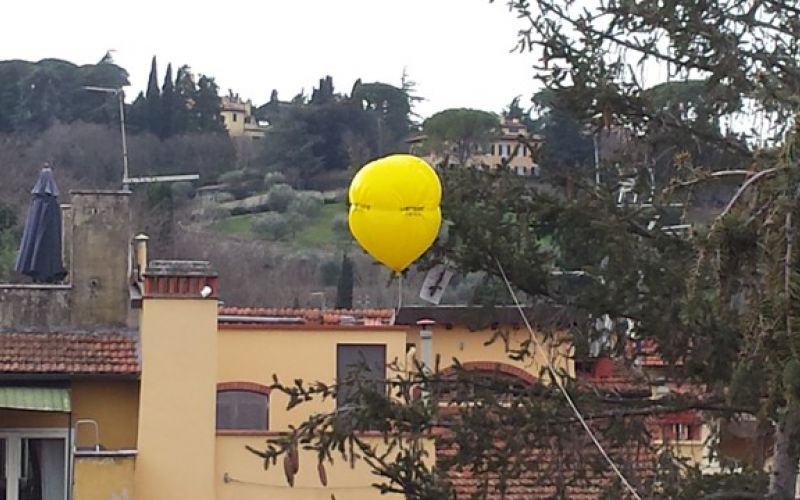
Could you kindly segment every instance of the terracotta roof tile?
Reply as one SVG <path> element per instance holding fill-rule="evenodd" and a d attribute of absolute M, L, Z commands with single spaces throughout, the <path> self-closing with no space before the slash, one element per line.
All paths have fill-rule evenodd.
<path fill-rule="evenodd" d="M 140 369 L 135 338 L 127 335 L 116 333 L 103 334 L 95 333 L 0 333 L 0 373 L 52 374 L 139 375 Z"/>
<path fill-rule="evenodd" d="M 563 483 L 562 493 L 566 498 L 578 500 L 597 500 L 604 497 L 605 491 L 616 479 L 611 471 L 606 468 L 598 469 L 584 459 L 597 454 L 588 442 L 579 461 L 570 461 L 558 460 L 554 452 L 543 449 L 531 450 L 526 462 L 536 465 L 521 473 L 519 477 L 508 479 L 505 495 L 501 494 L 499 478 L 496 474 L 489 475 L 487 500 L 527 500 L 556 498 L 558 493 L 557 475 Z M 648 447 L 632 445 L 624 448 L 608 448 L 609 452 L 622 467 L 628 479 L 643 493 L 648 490 L 654 476 L 655 453 Z M 482 488 L 484 479 L 471 471 L 469 467 L 451 467 L 445 472 L 458 500 L 469 499 Z M 455 448 L 447 445 L 437 445 L 437 460 L 440 462 L 455 454 Z"/>
<path fill-rule="evenodd" d="M 324 324 L 328 325 L 339 324 L 352 324 L 370 326 L 393 325 L 394 315 L 394 310 L 390 309 L 329 309 L 323 310 L 311 308 L 275 308 L 223 306 L 218 309 L 219 316 L 225 316 L 279 318 L 290 318 L 300 320 L 307 324 Z M 236 323 L 236 319 L 226 318 L 220 321 L 227 323 Z"/>
<path fill-rule="evenodd" d="M 622 396 L 637 397 L 648 396 L 652 393 L 650 384 L 643 374 L 625 364 L 623 360 L 603 357 L 580 361 L 582 365 L 592 367 L 590 372 L 577 371 L 577 380 L 579 388 L 605 393 L 614 393 Z"/>
<path fill-rule="evenodd" d="M 658 345 L 654 339 L 641 339 L 643 340 L 629 342 L 626 347 L 627 355 L 635 357 L 636 365 L 646 368 L 651 368 L 666 367 L 670 364 L 660 355 Z M 676 364 L 680 365 L 680 361 Z"/>

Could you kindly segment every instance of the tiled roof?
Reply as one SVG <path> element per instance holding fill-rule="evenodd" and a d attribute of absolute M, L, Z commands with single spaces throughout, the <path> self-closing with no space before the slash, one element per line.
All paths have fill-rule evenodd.
<path fill-rule="evenodd" d="M 135 338 L 117 333 L 102 334 L 98 333 L 77 334 L 73 333 L 0 333 L 0 373 L 9 374 L 121 375 L 138 375 L 140 370 Z"/>
<path fill-rule="evenodd" d="M 604 357 L 582 360 L 581 365 L 592 367 L 590 372 L 577 371 L 577 383 L 580 388 L 601 393 L 610 393 L 625 397 L 649 397 L 651 393 L 651 387 L 649 381 L 642 374 L 630 368 L 621 360 Z"/>
<path fill-rule="evenodd" d="M 328 309 L 324 310 L 309 308 L 274 308 L 222 306 L 219 310 L 220 322 L 227 323 L 247 322 L 247 319 L 258 318 L 264 318 L 292 320 L 294 324 L 331 325 L 348 325 L 375 326 L 392 325 L 394 321 L 394 311 L 390 309 Z"/>
<path fill-rule="evenodd" d="M 560 498 L 558 482 L 563 482 L 561 493 L 563 497 L 573 500 L 597 500 L 608 497 L 603 495 L 606 489 L 617 479 L 607 466 L 598 468 L 595 462 L 600 458 L 589 442 L 579 456 L 558 458 L 555 452 L 543 449 L 531 450 L 529 457 L 524 457 L 527 469 L 514 479 L 508 479 L 505 495 L 501 493 L 498 474 L 489 474 L 486 500 L 528 500 Z M 655 453 L 649 448 L 633 444 L 623 449 L 613 448 L 606 449 L 622 468 L 627 478 L 644 497 L 649 489 L 654 475 Z M 451 466 L 446 473 L 449 481 L 458 500 L 468 500 L 483 487 L 483 478 L 475 474 L 467 467 L 460 469 Z M 440 462 L 455 454 L 455 447 L 437 446 L 437 458 Z"/>
<path fill-rule="evenodd" d="M 658 345 L 655 340 L 651 339 L 641 339 L 643 340 L 630 342 L 626 347 L 626 350 L 629 355 L 635 356 L 635 361 L 637 365 L 646 368 L 651 368 L 666 367 L 670 365 L 659 353 Z"/>

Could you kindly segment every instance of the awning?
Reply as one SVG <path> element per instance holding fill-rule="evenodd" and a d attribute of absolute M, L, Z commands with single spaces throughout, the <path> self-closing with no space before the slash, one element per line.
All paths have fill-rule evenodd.
<path fill-rule="evenodd" d="M 71 411 L 71 403 L 69 391 L 64 388 L 36 387 L 0 387 L 0 408 L 7 409 L 12 409 L 67 413 Z"/>

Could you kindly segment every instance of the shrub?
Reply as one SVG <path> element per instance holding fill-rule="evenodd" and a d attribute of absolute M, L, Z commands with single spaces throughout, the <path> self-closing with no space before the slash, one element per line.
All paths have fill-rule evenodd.
<path fill-rule="evenodd" d="M 172 192 L 173 199 L 178 202 L 184 202 L 194 197 L 195 193 L 195 189 L 194 185 L 190 182 L 177 182 L 170 185 Z"/>
<path fill-rule="evenodd" d="M 289 218 L 283 214 L 275 212 L 267 212 L 254 219 L 252 223 L 252 228 L 253 232 L 270 240 L 275 241 L 284 239 L 290 234 L 292 229 L 290 223 Z"/>
<path fill-rule="evenodd" d="M 297 193 L 297 197 L 290 203 L 288 211 L 301 214 L 307 217 L 312 217 L 318 214 L 324 203 L 323 197 L 321 193 L 313 191 L 306 191 Z"/>
<path fill-rule="evenodd" d="M 339 214 L 334 217 L 333 224 L 333 229 L 336 234 L 342 239 L 346 238 L 349 233 L 349 227 L 347 214 Z"/>
<path fill-rule="evenodd" d="M 245 176 L 244 171 L 240 170 L 233 170 L 231 171 L 225 172 L 219 176 L 219 182 L 220 182 L 230 187 L 231 186 L 236 185 L 240 183 L 244 180 Z"/>
<path fill-rule="evenodd" d="M 274 185 L 270 188 L 267 194 L 267 206 L 270 210 L 278 212 L 285 212 L 290 204 L 296 197 L 296 193 L 290 185 L 284 183 Z"/>
<path fill-rule="evenodd" d="M 279 172 L 269 172 L 265 174 L 263 181 L 264 190 L 268 190 L 275 185 L 287 182 L 286 177 L 283 173 Z"/>
<path fill-rule="evenodd" d="M 225 192 L 221 192 L 217 194 L 215 198 L 217 203 L 224 203 L 235 200 L 235 198 L 231 193 Z"/>
<path fill-rule="evenodd" d="M 231 215 L 231 211 L 219 205 L 212 205 L 204 207 L 201 211 L 201 215 L 204 219 L 212 221 L 218 221 L 223 219 Z"/>

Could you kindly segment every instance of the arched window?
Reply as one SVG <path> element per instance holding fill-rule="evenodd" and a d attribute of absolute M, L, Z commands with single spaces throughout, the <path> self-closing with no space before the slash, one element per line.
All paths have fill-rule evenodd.
<path fill-rule="evenodd" d="M 460 377 L 454 367 L 445 368 L 439 374 L 443 381 L 452 380 L 453 384 L 444 383 L 436 392 L 435 397 L 439 402 L 446 404 L 480 398 L 482 393 L 490 392 L 501 400 L 508 399 L 513 399 L 538 382 L 534 376 L 520 368 L 503 363 L 489 361 L 466 362 L 461 365 L 463 372 Z"/>
<path fill-rule="evenodd" d="M 269 430 L 269 388 L 258 384 L 239 382 L 218 384 L 216 404 L 216 429 L 221 430 Z"/>

